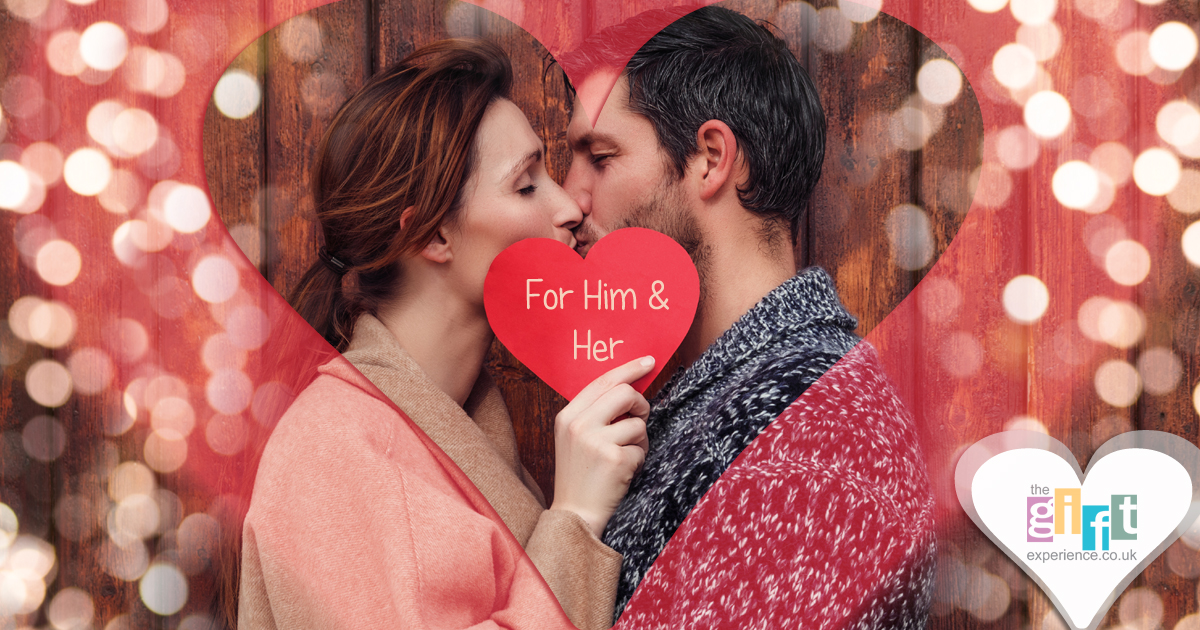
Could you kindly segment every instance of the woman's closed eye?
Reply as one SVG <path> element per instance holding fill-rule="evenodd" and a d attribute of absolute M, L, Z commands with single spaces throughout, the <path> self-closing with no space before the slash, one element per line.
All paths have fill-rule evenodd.
<path fill-rule="evenodd" d="M 524 196 L 528 196 L 533 194 L 537 190 L 538 186 L 534 184 L 531 184 L 521 188 L 517 191 L 519 195 Z"/>

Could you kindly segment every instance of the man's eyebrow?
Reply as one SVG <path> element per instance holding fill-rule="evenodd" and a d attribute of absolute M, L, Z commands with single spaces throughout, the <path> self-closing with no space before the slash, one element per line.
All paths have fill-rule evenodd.
<path fill-rule="evenodd" d="M 593 131 L 588 131 L 573 142 L 569 143 L 572 149 L 577 149 L 581 150 L 586 149 L 597 143 L 616 144 L 615 139 L 610 135 Z"/>
<path fill-rule="evenodd" d="M 539 147 L 516 161 L 513 166 L 504 176 L 500 181 L 506 181 L 514 176 L 526 167 L 531 162 L 535 163 L 543 158 L 544 147 Z"/>

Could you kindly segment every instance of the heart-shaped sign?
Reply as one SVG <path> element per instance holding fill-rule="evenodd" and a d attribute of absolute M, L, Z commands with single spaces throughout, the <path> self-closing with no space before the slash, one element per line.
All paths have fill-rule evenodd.
<path fill-rule="evenodd" d="M 1110 440 L 1093 455 L 1085 475 L 1065 445 L 1043 434 L 1029 431 L 1010 431 L 988 437 L 972 445 L 961 457 L 955 473 L 956 490 L 962 507 L 982 531 L 1040 585 L 1071 628 L 1096 629 L 1119 594 L 1151 562 L 1189 527 L 1200 511 L 1200 503 L 1194 502 L 1200 494 L 1200 449 L 1185 440 L 1167 433 L 1148 431 L 1127 432 Z"/>
<path fill-rule="evenodd" d="M 657 360 L 653 370 L 632 385 L 641 392 L 651 383 L 684 338 L 694 318 L 699 296 L 698 274 L 687 252 L 668 235 L 642 228 L 626 228 L 613 232 L 596 242 L 585 259 L 561 242 L 544 238 L 523 240 L 507 248 L 493 261 L 485 281 L 484 301 L 489 323 L 500 341 L 523 363 L 563 396 L 571 399 L 592 380 L 620 364 L 649 354 Z"/>

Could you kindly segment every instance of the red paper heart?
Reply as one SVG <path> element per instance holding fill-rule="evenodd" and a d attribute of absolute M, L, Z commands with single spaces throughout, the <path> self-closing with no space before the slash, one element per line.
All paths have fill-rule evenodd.
<path fill-rule="evenodd" d="M 585 260 L 560 241 L 545 238 L 527 239 L 510 246 L 494 259 L 485 281 L 484 302 L 489 323 L 500 341 L 525 365 L 568 400 L 602 374 L 623 363 L 647 355 L 655 356 L 655 369 L 632 385 L 643 392 L 665 365 L 686 334 L 694 318 L 699 295 L 699 278 L 689 255 L 677 242 L 662 233 L 642 228 L 626 228 L 612 232 L 596 243 Z"/>

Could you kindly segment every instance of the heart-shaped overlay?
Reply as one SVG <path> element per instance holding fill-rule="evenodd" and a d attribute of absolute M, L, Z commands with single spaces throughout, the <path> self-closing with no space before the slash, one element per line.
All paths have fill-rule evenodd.
<path fill-rule="evenodd" d="M 683 340 L 694 319 L 699 297 L 699 277 L 690 256 L 675 240 L 659 232 L 643 228 L 623 228 L 598 239 L 585 259 L 560 241 L 544 238 L 525 239 L 506 248 L 492 262 L 484 284 L 484 303 L 489 324 L 499 340 L 524 366 L 569 400 L 594 379 L 625 362 L 650 354 L 656 361 L 651 372 L 631 384 L 640 392 L 648 387 Z"/>
<path fill-rule="evenodd" d="M 1160 431 L 1134 431 L 1121 434 L 1109 440 L 1096 451 L 1090 460 L 1086 471 L 1081 471 L 1075 457 L 1065 445 L 1048 435 L 1034 431 L 1014 430 L 991 435 L 975 443 L 962 454 L 955 468 L 955 488 L 961 506 L 976 525 L 982 531 L 1039 586 L 1055 606 L 1065 623 L 1078 630 L 1095 630 L 1103 620 L 1116 599 L 1135 578 L 1169 546 L 1185 533 L 1200 514 L 1200 448 L 1180 437 Z M 1087 626 L 1076 625 L 1067 613 L 1064 603 L 1027 562 L 1005 544 L 986 524 L 975 506 L 972 491 L 976 474 L 992 457 L 1019 449 L 1039 449 L 1056 455 L 1073 469 L 1081 488 L 1085 483 L 1087 476 L 1105 456 L 1128 449 L 1143 449 L 1166 455 L 1181 465 L 1190 476 L 1192 493 L 1190 505 L 1185 515 L 1169 534 L 1131 570 L 1125 575 L 1100 606 Z"/>

